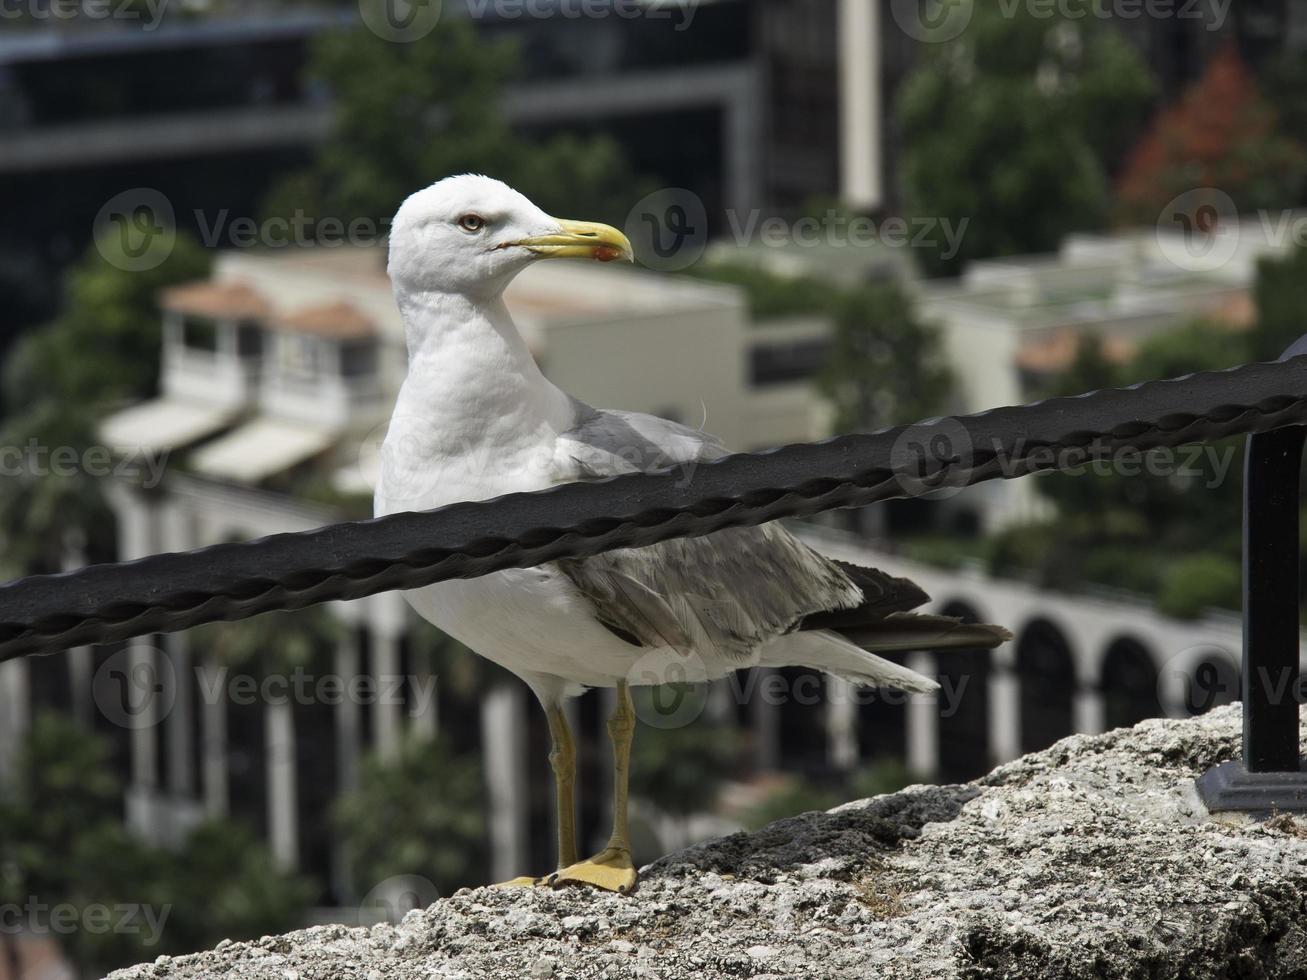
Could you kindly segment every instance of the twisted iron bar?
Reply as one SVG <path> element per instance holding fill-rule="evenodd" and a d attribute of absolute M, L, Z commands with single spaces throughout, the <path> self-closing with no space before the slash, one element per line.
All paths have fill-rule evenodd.
<path fill-rule="evenodd" d="M 1306 355 L 1275 363 L 1258 364 L 910 425 L 761 453 L 736 455 L 688 470 L 632 475 L 362 522 L 339 524 L 298 533 L 20 580 L 0 587 L 0 660 L 194 626 L 464 577 L 742 526 L 1056 469 L 1072 469 L 1091 461 L 1307 422 L 1307 359 Z"/>

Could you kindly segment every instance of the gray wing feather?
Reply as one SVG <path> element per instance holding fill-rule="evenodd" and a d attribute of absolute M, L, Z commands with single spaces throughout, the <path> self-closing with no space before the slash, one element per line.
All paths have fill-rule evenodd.
<path fill-rule="evenodd" d="M 776 523 L 750 528 L 730 528 L 697 538 L 678 539 L 636 549 L 623 549 L 588 558 L 560 560 L 557 564 L 591 603 L 600 621 L 650 647 L 669 647 L 683 653 L 714 651 L 745 664 L 760 645 L 793 629 L 806 615 L 858 606 L 863 594 L 843 570 L 805 545 Z M 685 467 L 687 479 L 693 475 L 693 466 L 728 454 L 721 442 L 696 430 L 646 414 L 597 411 L 578 404 L 578 424 L 561 437 L 556 460 L 558 482 L 602 479 L 630 472 Z"/>

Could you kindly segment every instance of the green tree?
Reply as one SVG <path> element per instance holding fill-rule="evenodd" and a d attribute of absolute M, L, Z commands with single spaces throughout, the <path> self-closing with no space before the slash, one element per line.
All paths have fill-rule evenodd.
<path fill-rule="evenodd" d="M 714 805 L 723 782 L 737 769 L 740 744 L 736 729 L 703 716 L 683 725 L 671 724 L 667 727 L 642 725 L 633 740 L 630 776 L 630 794 L 647 801 L 663 812 L 682 819 L 710 810 Z M 659 687 L 642 687 L 632 690 L 637 716 L 644 719 L 675 718 L 663 711 L 664 706 L 692 703 L 705 692 L 700 685 L 669 685 Z"/>
<path fill-rule="evenodd" d="M 218 663 L 229 666 L 254 664 L 269 674 L 288 675 L 296 671 L 327 666 L 329 654 L 340 635 L 340 623 L 320 606 L 299 610 L 271 612 L 245 619 L 207 624 L 190 631 L 197 650 Z"/>
<path fill-rule="evenodd" d="M 409 194 L 449 174 L 480 171 L 510 182 L 552 211 L 620 221 L 643 190 L 612 140 L 564 135 L 545 142 L 521 140 L 512 133 L 500 109 L 504 87 L 518 72 L 518 56 L 513 44 L 479 37 L 470 19 L 447 17 L 423 40 L 406 44 L 389 43 L 363 27 L 323 35 L 316 42 L 308 72 L 333 92 L 335 119 L 331 135 L 308 170 L 285 179 L 272 191 L 265 210 L 287 216 L 298 210 L 316 219 L 364 217 L 386 221 Z"/>
<path fill-rule="evenodd" d="M 1232 41 L 1210 59 L 1201 78 L 1192 85 L 1177 105 L 1160 114 L 1149 131 L 1132 152 L 1119 184 L 1119 214 L 1127 221 L 1151 225 L 1175 197 L 1197 188 L 1216 188 L 1229 195 L 1241 212 L 1295 205 L 1307 171 L 1307 156 L 1301 146 L 1281 133 L 1275 109 L 1262 96 Z"/>
<path fill-rule="evenodd" d="M 441 740 L 407 740 L 395 761 L 389 762 L 375 756 L 364 761 L 357 790 L 340 798 L 332 815 L 358 869 L 365 869 L 373 884 L 398 876 L 420 876 L 432 882 L 443 895 L 451 894 L 460 887 L 484 882 L 487 843 L 485 839 L 482 771 L 478 759 L 452 752 Z"/>
<path fill-rule="evenodd" d="M 1091 18 L 1071 19 L 1047 16 L 1028 5 L 1005 11 L 1000 5 L 975 2 L 969 27 L 955 40 L 921 47 L 924 57 L 902 87 L 898 100 L 905 149 L 902 164 L 907 211 L 914 216 L 969 221 L 959 252 L 953 256 L 924 253 L 922 259 L 931 273 L 955 273 L 974 258 L 1053 251 L 1068 232 L 1103 226 L 1109 213 L 1109 175 L 1144 119 L 1154 84 L 1141 58 L 1118 31 Z"/>
<path fill-rule="evenodd" d="M 107 468 L 108 450 L 100 446 L 95 426 L 107 407 L 120 400 L 137 399 L 152 394 L 157 384 L 161 328 L 156 295 L 164 287 L 207 275 L 211 257 L 194 242 L 180 237 L 172 248 L 157 240 L 151 247 L 169 249 L 154 269 L 141 272 L 124 271 L 109 264 L 93 246 L 69 273 L 66 309 L 56 321 L 22 338 L 5 364 L 3 383 L 5 419 L 0 431 L 0 444 L 20 450 L 29 464 L 0 481 L 0 527 L 5 529 L 3 561 L 6 575 L 59 571 L 69 534 L 77 535 L 90 558 L 108 559 L 114 551 L 113 521 L 102 494 L 100 476 L 85 465 L 95 453 L 100 472 Z M 70 454 L 78 463 L 54 472 L 51 455 L 55 450 Z"/>
<path fill-rule="evenodd" d="M 280 874 L 265 849 L 245 831 L 227 824 L 206 824 L 190 834 L 175 851 L 156 850 L 127 832 L 121 825 L 122 786 L 114 774 L 106 742 L 61 715 L 38 715 L 19 753 L 14 792 L 0 808 L 0 886 L 10 901 L 72 906 L 80 927 L 55 933 L 62 948 L 83 975 L 94 975 L 169 953 L 191 953 L 225 939 L 248 939 L 292 927 L 301 917 L 310 895 L 306 882 Z M 90 928 L 101 909 L 116 909 L 126 905 L 147 909 L 164 931 Z"/>
<path fill-rule="evenodd" d="M 951 375 L 943 359 L 937 329 L 918 318 L 912 300 L 896 282 L 866 285 L 834 299 L 834 325 L 831 354 L 817 381 L 818 388 L 835 407 L 834 432 L 866 431 L 931 415 L 942 406 L 951 387 Z"/>
<path fill-rule="evenodd" d="M 1250 357 L 1257 360 L 1277 360 L 1290 345 L 1307 333 L 1307 320 L 1303 317 L 1307 306 L 1307 248 L 1296 247 L 1284 256 L 1263 258 L 1259 261 L 1254 289 L 1257 318 L 1251 337 Z"/>
<path fill-rule="evenodd" d="M 48 419 L 52 402 L 67 414 L 92 420 L 109 401 L 144 398 L 157 389 L 161 335 L 158 293 L 168 286 L 208 276 L 213 258 L 195 241 L 180 235 L 173 246 L 158 238 L 147 247 L 160 250 L 159 265 L 146 271 L 127 271 L 111 265 L 93 245 L 68 273 L 64 311 L 53 323 L 24 337 L 9 357 L 4 373 L 4 401 L 8 416 L 21 418 L 27 411 Z"/>
<path fill-rule="evenodd" d="M 1007 528 L 989 540 L 989 567 L 998 574 L 1034 574 L 1044 586 L 1073 589 L 1090 582 L 1156 595 L 1159 608 L 1171 614 L 1193 615 L 1206 605 L 1236 603 L 1241 546 L 1238 516 L 1242 492 L 1242 439 L 1233 439 L 1173 452 L 1169 459 L 1153 456 L 1152 462 L 1165 464 L 1159 474 L 1148 470 L 1149 458 L 1114 458 L 1106 473 L 1095 466 L 1034 477 L 1041 492 L 1055 504 L 1059 515 L 1050 521 Z M 1128 364 L 1115 364 L 1104 355 L 1097 339 L 1084 338 L 1073 366 L 1050 386 L 1048 395 L 1070 395 L 1101 388 L 1231 367 L 1248 360 L 1250 336 L 1223 325 L 1197 321 L 1145 340 Z"/>

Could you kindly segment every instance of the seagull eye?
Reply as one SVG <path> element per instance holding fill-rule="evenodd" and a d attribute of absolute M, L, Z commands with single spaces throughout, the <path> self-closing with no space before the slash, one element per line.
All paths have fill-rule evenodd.
<path fill-rule="evenodd" d="M 459 219 L 458 223 L 460 228 L 469 233 L 476 233 L 482 231 L 487 225 L 486 219 L 476 214 L 466 214 Z"/>

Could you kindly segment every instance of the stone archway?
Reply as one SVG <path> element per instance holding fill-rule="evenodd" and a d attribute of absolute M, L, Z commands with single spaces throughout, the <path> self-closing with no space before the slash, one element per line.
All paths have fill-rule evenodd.
<path fill-rule="evenodd" d="M 1023 753 L 1041 750 L 1074 732 L 1074 700 L 1077 687 L 1077 677 L 1070 645 L 1063 631 L 1049 620 L 1040 618 L 1028 623 L 1019 635 L 1016 656 L 1016 669 L 1019 685 L 1020 723 L 1020 748 Z"/>
<path fill-rule="evenodd" d="M 1158 692 L 1158 669 L 1152 653 L 1141 641 L 1129 636 L 1122 636 L 1115 639 L 1108 647 L 1103 660 L 1099 681 L 1103 704 L 1104 728 L 1109 729 L 1132 726 L 1147 718 L 1164 715 Z"/>
<path fill-rule="evenodd" d="M 938 696 L 938 773 L 942 781 L 966 781 L 987 773 L 994 763 L 989 751 L 990 712 L 989 681 L 992 664 L 991 652 L 982 648 L 936 652 L 937 675 L 942 688 Z M 967 622 L 981 622 L 978 610 L 966 603 L 954 600 L 941 610 L 942 615 L 955 616 Z"/>

